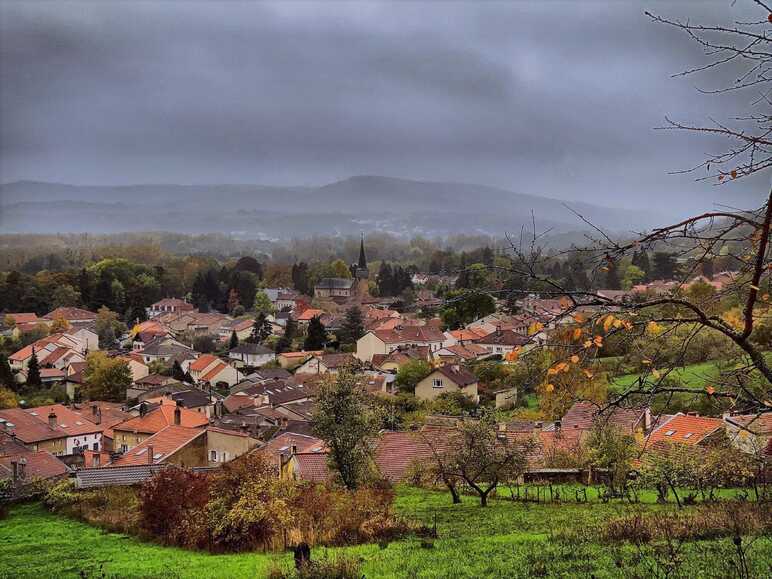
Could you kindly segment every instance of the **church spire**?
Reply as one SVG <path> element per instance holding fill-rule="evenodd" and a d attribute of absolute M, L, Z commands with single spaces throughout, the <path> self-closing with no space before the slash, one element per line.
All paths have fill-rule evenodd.
<path fill-rule="evenodd" d="M 358 264 L 358 269 L 367 269 L 367 264 L 364 245 L 364 233 L 362 233 L 361 236 L 360 250 Z"/>

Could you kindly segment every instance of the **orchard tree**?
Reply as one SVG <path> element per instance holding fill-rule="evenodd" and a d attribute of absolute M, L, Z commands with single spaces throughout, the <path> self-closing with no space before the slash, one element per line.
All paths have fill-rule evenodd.
<path fill-rule="evenodd" d="M 84 378 L 87 396 L 92 400 L 102 400 L 120 402 L 124 401 L 126 397 L 126 389 L 132 384 L 132 373 L 126 361 L 119 358 L 110 358 L 103 351 L 91 352 L 87 357 Z"/>
<path fill-rule="evenodd" d="M 380 422 L 368 403 L 368 395 L 360 384 L 359 376 L 348 369 L 344 369 L 335 376 L 323 381 L 317 394 L 315 411 L 311 421 L 314 434 L 324 440 L 329 450 L 329 465 L 340 477 L 342 483 L 347 489 L 352 490 L 360 486 L 370 478 L 374 441 Z"/>

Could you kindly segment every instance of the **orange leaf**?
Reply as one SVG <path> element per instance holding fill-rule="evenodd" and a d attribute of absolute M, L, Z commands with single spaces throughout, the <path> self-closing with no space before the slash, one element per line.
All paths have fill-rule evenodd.
<path fill-rule="evenodd" d="M 577 339 L 581 338 L 583 332 L 581 328 L 575 328 L 573 332 L 573 339 L 575 340 L 579 340 Z"/>
<path fill-rule="evenodd" d="M 603 337 L 601 336 L 595 336 L 593 340 L 594 344 L 598 347 L 602 347 L 603 343 Z"/>
<path fill-rule="evenodd" d="M 732 169 L 731 174 L 732 179 L 736 179 L 737 177 L 737 171 Z"/>
<path fill-rule="evenodd" d="M 706 386 L 706 391 L 708 394 L 709 395 L 713 395 L 715 392 L 715 388 L 714 388 L 711 386 Z"/>
<path fill-rule="evenodd" d="M 571 357 L 571 362 L 575 364 L 579 363 L 579 357 L 578 355 L 574 355 L 572 356 Z"/>

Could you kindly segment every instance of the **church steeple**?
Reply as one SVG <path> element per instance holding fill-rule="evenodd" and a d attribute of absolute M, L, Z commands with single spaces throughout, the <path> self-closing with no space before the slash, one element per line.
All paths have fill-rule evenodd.
<path fill-rule="evenodd" d="M 365 251 L 364 244 L 364 235 L 362 232 L 361 237 L 360 250 L 358 264 L 358 269 L 367 269 L 367 264 Z"/>

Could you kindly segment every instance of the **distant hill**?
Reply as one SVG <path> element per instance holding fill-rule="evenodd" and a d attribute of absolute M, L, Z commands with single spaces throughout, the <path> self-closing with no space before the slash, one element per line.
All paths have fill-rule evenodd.
<path fill-rule="evenodd" d="M 539 229 L 550 228 L 553 234 L 563 234 L 587 228 L 565 204 L 596 225 L 615 231 L 639 230 L 661 222 L 663 217 L 652 213 L 619 209 L 523 194 L 489 186 L 461 183 L 418 181 L 377 176 L 355 176 L 341 181 L 316 187 L 294 187 L 216 184 L 210 185 L 174 185 L 86 186 L 43 182 L 21 181 L 0 185 L 0 227 L 4 233 L 69 232 L 112 233 L 122 231 L 164 230 L 187 233 L 218 232 L 245 237 L 282 239 L 320 234 L 350 234 L 363 230 L 384 230 L 400 235 L 443 236 L 458 233 L 480 233 L 494 235 L 520 231 L 523 225 L 530 225 L 533 213 Z"/>

